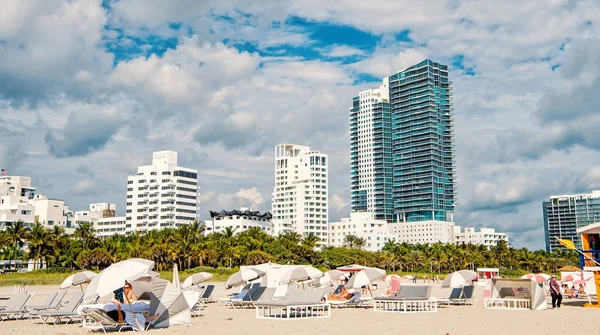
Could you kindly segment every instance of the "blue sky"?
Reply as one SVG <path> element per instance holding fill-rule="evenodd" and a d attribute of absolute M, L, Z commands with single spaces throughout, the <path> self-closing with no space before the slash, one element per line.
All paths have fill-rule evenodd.
<path fill-rule="evenodd" d="M 449 65 L 454 94 L 458 182 L 458 226 L 492 227 L 508 233 L 515 247 L 543 248 L 541 201 L 551 195 L 589 191 L 600 188 L 599 125 L 597 89 L 600 82 L 599 2 L 591 0 L 578 2 L 533 0 L 525 7 L 518 1 L 441 1 L 437 3 L 373 0 L 367 4 L 348 0 L 334 2 L 307 0 L 260 2 L 246 0 L 216 1 L 181 0 L 177 1 L 104 0 L 76 1 L 49 0 L 37 5 L 13 0 L 0 3 L 0 128 L 9 140 L 0 142 L 0 166 L 16 174 L 32 176 L 38 192 L 65 200 L 72 210 L 85 209 L 89 203 L 108 201 L 117 203 L 118 212 L 124 213 L 126 177 L 142 165 L 150 163 L 152 150 L 178 150 L 181 164 L 200 170 L 202 212 L 249 206 L 261 211 L 270 210 L 270 197 L 273 187 L 273 146 L 285 142 L 304 144 L 327 153 L 330 159 L 330 218 L 338 219 L 349 214 L 349 160 L 348 111 L 352 98 L 362 90 L 379 86 L 381 79 L 427 58 Z"/>

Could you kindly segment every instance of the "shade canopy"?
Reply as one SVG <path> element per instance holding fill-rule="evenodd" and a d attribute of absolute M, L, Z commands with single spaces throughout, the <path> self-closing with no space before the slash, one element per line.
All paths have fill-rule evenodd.
<path fill-rule="evenodd" d="M 336 268 L 337 270 L 345 272 L 358 272 L 368 267 L 356 264 L 351 264 L 353 265 L 349 265 Z"/>
<path fill-rule="evenodd" d="M 265 272 L 254 268 L 246 268 L 248 269 L 243 269 L 230 276 L 225 284 L 226 289 L 228 289 L 246 284 L 247 282 L 255 280 L 265 275 Z"/>
<path fill-rule="evenodd" d="M 148 274 L 154 265 L 153 261 L 137 258 L 134 258 L 113 264 L 94 277 L 87 288 L 84 295 L 84 302 L 88 303 L 94 301 L 96 298 L 106 296 L 124 285 L 126 281 L 130 282 L 144 276 L 148 276 Z"/>
<path fill-rule="evenodd" d="M 186 278 L 182 285 L 182 288 L 187 288 L 205 281 L 213 277 L 213 275 L 207 272 L 201 272 L 192 275 Z"/>
<path fill-rule="evenodd" d="M 537 284 L 543 283 L 549 280 L 552 277 L 549 275 L 545 274 L 541 273 L 543 274 L 527 274 L 520 277 L 522 279 L 527 279 L 534 280 Z"/>
<path fill-rule="evenodd" d="M 376 268 L 365 268 L 355 274 L 351 277 L 346 285 L 346 288 L 359 288 L 364 286 L 369 285 L 374 281 L 378 280 L 385 276 L 386 272 L 384 270 Z"/>
<path fill-rule="evenodd" d="M 514 298 L 522 299 L 526 299 L 530 300 L 530 308 L 533 310 L 540 310 L 547 309 L 547 304 L 544 289 L 537 284 L 534 280 L 526 279 L 513 279 L 493 278 L 491 288 L 491 298 L 496 299 L 516 299 Z"/>
<path fill-rule="evenodd" d="M 441 287 L 444 288 L 451 287 L 455 288 L 457 287 L 461 287 L 468 284 L 470 285 L 475 278 L 477 277 L 477 273 L 473 271 L 467 270 L 462 270 L 451 273 L 447 276 L 442 283 Z"/>
<path fill-rule="evenodd" d="M 577 267 L 570 265 L 569 265 L 558 269 L 558 272 L 570 272 L 581 271 L 581 269 Z"/>
<path fill-rule="evenodd" d="M 91 271 L 84 271 L 73 274 L 66 278 L 60 286 L 61 289 L 66 289 L 73 286 L 80 285 L 84 283 L 90 282 L 97 274 Z"/>

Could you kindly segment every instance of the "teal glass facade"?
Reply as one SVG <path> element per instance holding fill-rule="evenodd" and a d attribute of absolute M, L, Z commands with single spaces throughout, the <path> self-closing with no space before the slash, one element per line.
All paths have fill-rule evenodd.
<path fill-rule="evenodd" d="M 565 249 L 557 242 L 556 238 L 566 239 L 574 242 L 578 249 L 582 249 L 581 237 L 576 231 L 577 229 L 600 221 L 600 195 L 595 191 L 593 195 L 589 194 L 555 197 L 542 203 L 543 210 L 544 228 L 546 247 L 546 251 L 550 252 L 554 252 Z"/>
<path fill-rule="evenodd" d="M 393 185 L 393 201 L 394 213 L 399 221 L 449 220 L 455 209 L 455 154 L 452 97 L 452 85 L 448 78 L 448 67 L 444 65 L 427 60 L 389 77 L 389 87 L 391 114 Z"/>

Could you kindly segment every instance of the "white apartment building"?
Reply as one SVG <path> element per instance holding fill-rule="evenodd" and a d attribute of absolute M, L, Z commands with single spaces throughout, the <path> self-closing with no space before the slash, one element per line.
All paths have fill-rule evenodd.
<path fill-rule="evenodd" d="M 110 218 L 116 216 L 116 204 L 112 203 L 95 203 L 89 205 L 89 209 L 82 211 L 76 211 L 74 215 L 76 224 L 85 222 L 89 222 L 93 224 L 97 222 L 100 218 Z"/>
<path fill-rule="evenodd" d="M 272 197 L 272 209 L 274 228 L 274 233 L 278 234 L 291 229 L 304 236 L 313 233 L 321 239 L 318 246 L 327 246 L 328 242 L 328 178 L 327 155 L 315 150 L 311 151 L 309 147 L 291 144 L 280 144 L 275 147 L 275 185 Z"/>
<path fill-rule="evenodd" d="M 368 212 L 352 212 L 349 218 L 342 218 L 340 222 L 330 222 L 329 241 L 329 246 L 341 247 L 345 246 L 345 238 L 349 235 L 353 235 L 365 240 L 366 244 L 362 249 L 375 252 L 381 250 L 390 236 L 388 228 L 388 224 L 386 220 L 376 220 L 374 213 Z"/>
<path fill-rule="evenodd" d="M 463 244 L 461 243 L 470 244 L 477 244 L 484 245 L 489 248 L 497 245 L 499 241 L 503 240 L 508 243 L 508 237 L 506 233 L 501 233 L 495 232 L 495 229 L 491 228 L 480 228 L 480 231 L 475 231 L 475 228 L 467 227 L 461 232 L 461 226 L 454 226 L 454 242 L 457 244 Z"/>
<path fill-rule="evenodd" d="M 93 228 L 95 229 L 97 237 L 108 237 L 115 234 L 128 235 L 131 231 L 128 226 L 125 216 L 120 216 L 118 217 L 107 217 L 101 218 L 93 222 Z"/>
<path fill-rule="evenodd" d="M 273 235 L 273 229 L 272 216 L 270 212 L 261 213 L 258 211 L 252 211 L 248 208 L 242 208 L 238 210 L 227 211 L 225 210 L 218 212 L 210 211 L 211 219 L 205 222 L 205 235 L 213 233 L 220 233 L 226 230 L 227 227 L 231 228 L 236 234 L 247 230 L 253 227 L 258 227 L 269 235 Z"/>
<path fill-rule="evenodd" d="M 0 179 L 0 228 L 6 227 L 16 221 L 21 220 L 26 224 L 33 225 L 35 221 L 33 200 L 35 195 L 35 188 L 31 186 L 31 178 L 22 176 L 2 176 Z"/>
<path fill-rule="evenodd" d="M 394 238 L 397 243 L 423 244 L 446 243 L 453 243 L 454 224 L 453 222 L 445 221 L 429 220 L 429 221 L 389 223 L 388 227 L 391 238 Z"/>
<path fill-rule="evenodd" d="M 198 219 L 198 185 L 197 170 L 177 166 L 177 152 L 171 151 L 153 152 L 152 165 L 138 167 L 137 174 L 128 176 L 127 187 L 126 220 L 131 230 L 145 231 L 176 227 L 190 223 Z"/>
<path fill-rule="evenodd" d="M 53 199 L 48 198 L 46 195 L 36 194 L 33 199 L 34 211 L 34 222 L 38 222 L 47 228 L 51 228 L 55 226 L 59 226 L 65 228 L 73 228 L 74 224 L 73 214 L 63 200 Z"/>

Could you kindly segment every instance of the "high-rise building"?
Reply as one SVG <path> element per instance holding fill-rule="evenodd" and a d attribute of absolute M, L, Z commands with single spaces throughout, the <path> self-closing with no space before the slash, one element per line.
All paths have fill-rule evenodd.
<path fill-rule="evenodd" d="M 274 232 L 279 233 L 287 231 L 295 231 L 304 236 L 312 233 L 320 238 L 319 246 L 328 246 L 328 180 L 327 155 L 315 150 L 310 150 L 310 147 L 291 144 L 280 144 L 275 147 L 275 184 L 272 201 L 272 209 Z"/>
<path fill-rule="evenodd" d="M 593 223 L 600 222 L 600 190 L 596 190 L 588 194 L 563 195 L 551 196 L 549 200 L 544 201 L 542 205 L 543 209 L 544 227 L 546 247 L 546 251 L 553 252 L 564 248 L 557 242 L 556 238 L 567 239 L 573 241 L 578 248 L 582 247 L 580 235 L 576 233 L 577 228 L 583 227 Z"/>
<path fill-rule="evenodd" d="M 198 219 L 198 183 L 197 170 L 177 166 L 177 152 L 171 151 L 154 152 L 152 165 L 138 167 L 138 172 L 134 175 L 128 176 L 127 187 L 126 219 L 128 231 L 133 230 L 145 231 L 176 227 L 190 223 Z"/>
<path fill-rule="evenodd" d="M 394 220 L 394 212 L 392 194 L 392 128 L 387 77 L 379 89 L 371 89 L 360 92 L 358 96 L 353 98 L 353 105 L 350 109 L 350 134 L 351 174 L 351 212 L 366 212 L 374 214 L 374 219 L 390 221 Z"/>
<path fill-rule="evenodd" d="M 452 88 L 448 76 L 447 66 L 427 60 L 384 79 L 379 89 L 362 91 L 353 100 L 353 105 L 350 110 L 351 178 L 352 211 L 362 211 L 374 213 L 376 218 L 400 222 L 431 221 L 452 221 L 455 208 L 455 161 L 452 96 Z"/>
<path fill-rule="evenodd" d="M 399 220 L 407 222 L 433 220 L 453 220 L 453 213 L 455 209 L 455 159 L 452 96 L 451 83 L 448 79 L 448 66 L 425 60 L 389 77 L 392 129 L 393 188 L 394 210 Z"/>

